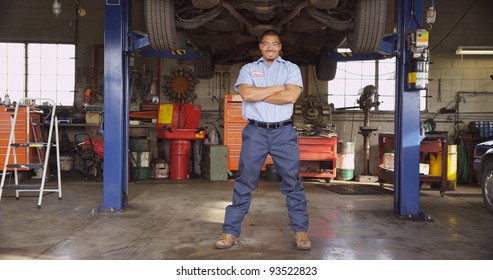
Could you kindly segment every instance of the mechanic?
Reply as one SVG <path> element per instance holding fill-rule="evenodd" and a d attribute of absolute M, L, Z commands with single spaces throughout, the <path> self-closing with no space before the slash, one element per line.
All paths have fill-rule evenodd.
<path fill-rule="evenodd" d="M 281 58 L 280 51 L 282 47 L 279 34 L 273 30 L 268 30 L 262 34 L 259 46 L 263 56 L 257 61 L 247 64 L 241 68 L 235 88 L 242 98 L 242 116 L 249 121 L 242 132 L 242 146 L 239 162 L 239 169 L 240 175 L 235 179 L 232 204 L 226 207 L 224 223 L 222 229 L 223 234 L 216 243 L 216 249 L 228 249 L 237 243 L 241 230 L 241 224 L 251 204 L 251 192 L 257 188 L 261 170 L 268 154 L 272 157 L 275 169 L 282 179 L 280 186 L 280 190 L 285 196 L 291 226 L 294 232 L 294 239 L 298 250 L 311 250 L 311 243 L 307 234 L 309 220 L 307 210 L 307 200 L 300 176 L 300 161 L 296 130 L 292 125 L 291 117 L 293 110 L 293 105 L 301 94 L 303 88 L 301 72 L 297 65 Z"/>

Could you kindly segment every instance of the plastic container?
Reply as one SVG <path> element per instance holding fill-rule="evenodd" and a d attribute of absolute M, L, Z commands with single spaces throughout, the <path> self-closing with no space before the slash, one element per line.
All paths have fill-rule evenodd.
<path fill-rule="evenodd" d="M 6 106 L 10 106 L 10 98 L 8 92 L 6 95 L 5 93 L 5 98 L 4 103 Z"/>
<path fill-rule="evenodd" d="M 74 160 L 73 156 L 60 156 L 60 170 L 63 171 L 72 171 L 74 166 Z"/>
<path fill-rule="evenodd" d="M 394 165 L 395 157 L 393 152 L 385 152 L 383 156 L 383 167 L 387 169 L 394 169 Z"/>
<path fill-rule="evenodd" d="M 164 160 L 157 159 L 152 162 L 151 165 L 152 170 L 154 179 L 169 178 L 169 167 L 168 163 Z"/>
<path fill-rule="evenodd" d="M 452 182 L 452 186 L 448 189 L 453 190 L 457 189 L 456 188 L 457 174 L 457 145 L 448 145 L 447 169 L 447 180 Z M 442 161 L 442 153 L 441 152 L 437 153 L 430 153 L 430 175 L 435 176 L 441 176 L 442 172 L 442 167 L 441 169 Z"/>

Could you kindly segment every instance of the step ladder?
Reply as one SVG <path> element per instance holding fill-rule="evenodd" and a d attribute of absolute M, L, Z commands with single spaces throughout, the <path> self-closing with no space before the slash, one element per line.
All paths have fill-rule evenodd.
<path fill-rule="evenodd" d="M 60 164 L 58 121 L 56 114 L 56 104 L 52 99 L 44 98 L 24 98 L 17 103 L 11 121 L 11 129 L 10 134 L 0 186 L 0 202 L 3 190 L 16 190 L 16 199 L 20 199 L 20 192 L 39 192 L 37 208 L 41 208 L 42 199 L 45 192 L 57 192 L 59 199 L 62 199 Z M 19 107 L 22 104 L 27 104 L 33 101 L 46 102 L 50 103 L 52 110 L 49 116 L 49 126 L 48 135 L 46 142 L 42 142 L 41 123 L 35 123 L 30 116 L 32 107 L 27 107 L 26 114 L 26 120 L 27 124 L 25 128 L 21 128 L 27 130 L 26 142 L 20 143 L 16 142 L 16 127 L 18 123 Z M 47 177 L 50 152 L 51 147 L 55 147 L 56 153 L 58 187 L 49 189 L 45 188 Z M 41 183 L 37 184 L 19 184 L 19 170 L 34 170 L 36 169 L 41 170 Z M 26 162 L 18 162 L 17 153 L 17 148 L 24 148 L 26 151 Z M 14 184 L 5 185 L 7 173 L 12 177 L 12 171 L 14 175 Z M 30 162 L 31 158 L 30 154 L 34 149 L 37 153 L 38 157 L 38 162 Z M 9 163 L 11 153 L 13 157 L 13 163 Z M 31 138 L 30 131 L 34 132 Z M 55 143 L 51 142 L 54 136 Z M 55 129 L 54 135 L 52 130 Z"/>

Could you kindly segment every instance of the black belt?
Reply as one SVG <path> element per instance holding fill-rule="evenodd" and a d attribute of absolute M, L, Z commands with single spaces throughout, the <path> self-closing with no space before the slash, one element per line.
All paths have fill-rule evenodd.
<path fill-rule="evenodd" d="M 292 123 L 292 121 L 273 122 L 273 123 L 260 122 L 255 120 L 248 120 L 249 123 L 256 126 L 269 129 L 273 129 L 289 125 L 293 124 Z"/>

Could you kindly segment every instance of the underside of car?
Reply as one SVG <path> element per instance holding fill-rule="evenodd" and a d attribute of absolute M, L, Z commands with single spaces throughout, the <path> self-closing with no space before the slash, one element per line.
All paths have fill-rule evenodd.
<path fill-rule="evenodd" d="M 146 27 L 151 45 L 154 49 L 161 51 L 169 51 L 186 48 L 191 48 L 205 52 L 204 59 L 195 61 L 198 78 L 211 78 L 214 72 L 214 64 L 228 65 L 253 61 L 261 56 L 258 46 L 259 37 L 265 30 L 275 30 L 280 33 L 282 44 L 282 57 L 300 65 L 315 65 L 318 80 L 328 80 L 334 79 L 337 62 L 329 62 L 326 55 L 344 44 L 356 53 L 371 53 L 377 51 L 383 39 L 387 13 L 387 0 L 270 0 L 146 0 L 145 5 Z"/>

